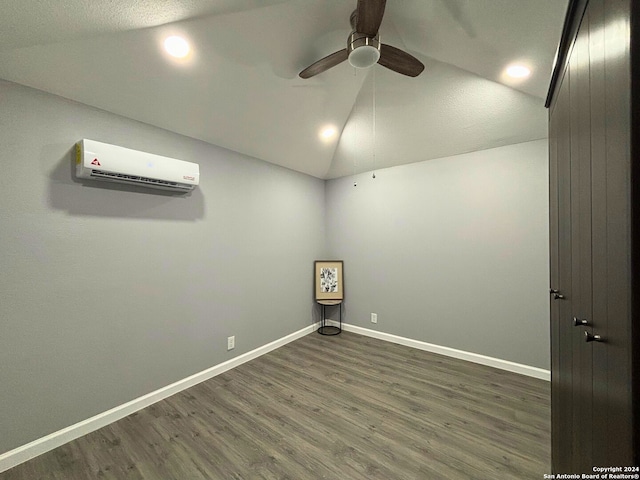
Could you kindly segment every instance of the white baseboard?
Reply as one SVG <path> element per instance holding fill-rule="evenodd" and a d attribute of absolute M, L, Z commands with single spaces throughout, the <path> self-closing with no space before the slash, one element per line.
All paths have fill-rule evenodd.
<path fill-rule="evenodd" d="M 315 331 L 319 325 L 314 324 L 253 350 L 155 391 L 53 433 L 0 455 L 0 473 L 60 446 L 121 419 L 131 414 L 177 393 L 225 372 Z"/>
<path fill-rule="evenodd" d="M 414 348 L 468 361 L 544 380 L 550 381 L 552 373 L 548 370 L 474 353 L 428 343 L 408 338 L 369 329 L 345 323 L 343 323 L 342 328 L 347 331 Z M 338 326 L 339 322 L 327 319 L 327 324 Z"/>

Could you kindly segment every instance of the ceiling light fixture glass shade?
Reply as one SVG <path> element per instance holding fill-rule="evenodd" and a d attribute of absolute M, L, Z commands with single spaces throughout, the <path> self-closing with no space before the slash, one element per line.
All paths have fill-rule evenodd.
<path fill-rule="evenodd" d="M 378 37 L 369 37 L 363 34 L 356 32 L 352 32 L 349 38 L 348 45 L 349 56 L 348 57 L 349 63 L 356 68 L 367 68 L 376 64 L 380 57 L 380 42 Z"/>
<path fill-rule="evenodd" d="M 348 58 L 349 62 L 353 67 L 360 68 L 367 68 L 373 65 L 378 61 L 380 57 L 380 53 L 378 49 L 372 46 L 362 46 L 357 48 L 350 53 Z"/>

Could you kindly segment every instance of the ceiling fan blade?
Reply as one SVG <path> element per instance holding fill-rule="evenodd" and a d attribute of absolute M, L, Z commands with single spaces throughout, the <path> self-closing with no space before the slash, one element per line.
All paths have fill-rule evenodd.
<path fill-rule="evenodd" d="M 348 59 L 348 52 L 346 48 L 345 49 L 338 51 L 323 58 L 314 63 L 299 73 L 299 76 L 304 79 L 310 78 L 331 68 Z"/>
<path fill-rule="evenodd" d="M 371 36 L 376 36 L 383 18 L 386 2 L 386 0 L 358 0 L 356 22 L 356 31 Z"/>
<path fill-rule="evenodd" d="M 383 66 L 398 73 L 412 77 L 418 76 L 425 68 L 422 62 L 406 52 L 390 45 L 382 44 L 378 63 Z"/>

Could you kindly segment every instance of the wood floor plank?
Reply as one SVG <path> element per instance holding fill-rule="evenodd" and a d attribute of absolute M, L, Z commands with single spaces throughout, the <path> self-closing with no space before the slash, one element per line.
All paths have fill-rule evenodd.
<path fill-rule="evenodd" d="M 332 338 L 312 334 L 171 397 L 1 474 L 0 480 L 33 479 L 51 480 L 64 479 L 291 479 L 382 480 L 405 479 L 518 479 L 539 478 L 550 471 L 550 395 L 548 382 L 346 332 Z"/>

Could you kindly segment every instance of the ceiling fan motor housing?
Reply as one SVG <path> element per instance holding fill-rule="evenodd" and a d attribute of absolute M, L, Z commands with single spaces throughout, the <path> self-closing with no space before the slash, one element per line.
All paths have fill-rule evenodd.
<path fill-rule="evenodd" d="M 380 48 L 381 44 L 378 36 L 372 37 L 354 30 L 348 37 L 347 47 L 349 63 L 354 67 L 359 68 L 367 68 L 377 63 L 380 57 Z"/>

